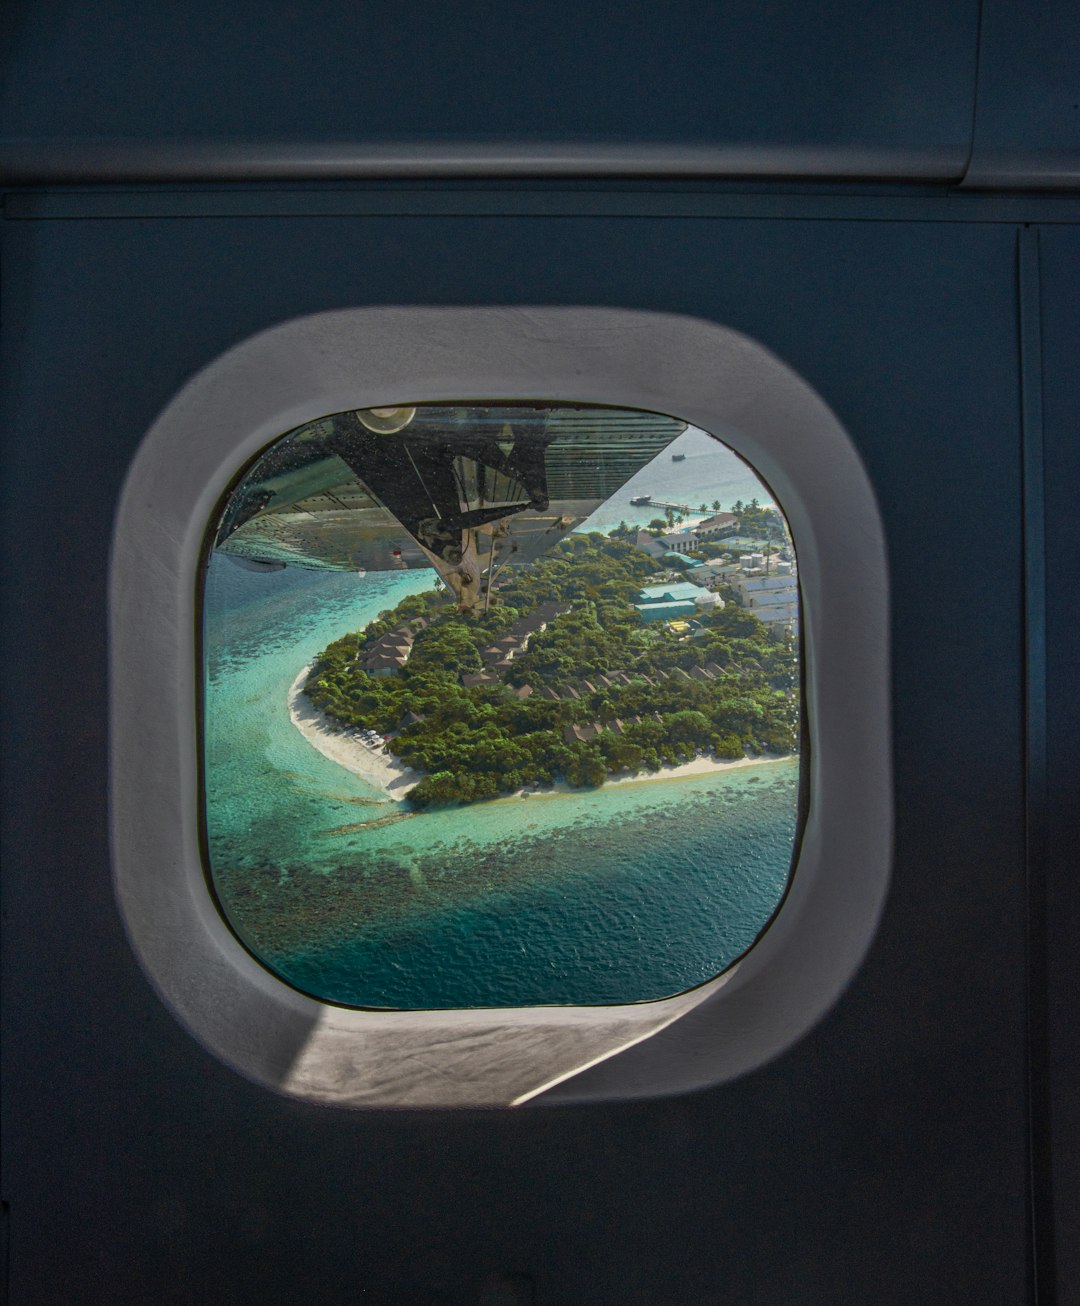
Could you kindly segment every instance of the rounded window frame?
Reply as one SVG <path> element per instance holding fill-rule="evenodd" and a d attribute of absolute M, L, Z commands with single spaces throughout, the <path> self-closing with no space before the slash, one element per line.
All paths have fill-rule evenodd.
<path fill-rule="evenodd" d="M 340 310 L 290 320 L 239 343 L 190 380 L 156 420 L 132 462 L 115 521 L 111 582 L 110 782 L 114 885 L 132 947 L 164 1002 L 201 1044 L 248 1078 L 287 1095 L 342 1106 L 479 1106 L 651 1096 L 723 1082 L 770 1060 L 809 1030 L 842 991 L 869 947 L 887 892 L 892 839 L 887 576 L 884 532 L 872 489 L 849 436 L 813 389 L 764 347 L 731 329 L 702 319 L 616 308 L 388 308 Z M 605 404 L 669 413 L 715 435 L 747 461 L 773 489 L 787 516 L 800 564 L 810 798 L 796 865 L 781 908 L 751 951 L 717 978 L 673 998 L 624 1006 L 537 1007 L 444 1011 L 374 1011 L 334 1006 L 297 992 L 254 960 L 224 922 L 207 887 L 199 844 L 197 576 L 206 524 L 241 465 L 285 432 L 322 413 L 390 405 L 406 396 L 410 402 L 525 399 Z"/>

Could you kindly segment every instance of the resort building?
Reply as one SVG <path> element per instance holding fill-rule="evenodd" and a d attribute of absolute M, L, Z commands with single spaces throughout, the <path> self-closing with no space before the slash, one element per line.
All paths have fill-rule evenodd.
<path fill-rule="evenodd" d="M 780 563 L 788 568 L 787 574 L 771 576 L 765 575 L 735 577 L 733 584 L 739 596 L 740 604 L 750 610 L 764 623 L 771 626 L 783 625 L 793 629 L 798 622 L 799 606 L 797 578 L 790 573 L 790 564 Z"/>
<path fill-rule="evenodd" d="M 667 552 L 665 546 L 655 537 L 645 530 L 639 530 L 634 542 L 636 548 L 652 557 L 659 559 Z"/>
<path fill-rule="evenodd" d="M 467 688 L 481 685 L 501 683 L 498 677 L 486 672 L 480 673 L 466 673 L 461 676 L 461 682 L 463 686 Z"/>
<path fill-rule="evenodd" d="M 693 616 L 700 608 L 713 607 L 721 602 L 705 588 L 689 581 L 678 581 L 644 587 L 639 593 L 639 602 L 634 605 L 645 621 L 670 621 Z"/>
<path fill-rule="evenodd" d="M 722 583 L 741 570 L 740 562 L 733 561 L 723 561 L 719 559 L 712 559 L 703 563 L 688 573 L 688 578 L 696 584 L 710 589 Z"/>
<path fill-rule="evenodd" d="M 698 522 L 693 528 L 693 532 L 701 540 L 705 540 L 723 538 L 736 535 L 738 527 L 738 519 L 735 514 L 728 512 L 719 512 Z"/>
<path fill-rule="evenodd" d="M 411 652 L 415 632 L 428 625 L 424 618 L 415 618 L 381 637 L 364 652 L 361 664 L 362 669 L 375 676 L 391 675 L 405 665 Z"/>
<path fill-rule="evenodd" d="M 658 538 L 663 551 L 681 555 L 697 550 L 701 542 L 695 528 L 689 528 L 676 532 L 662 535 Z"/>
<path fill-rule="evenodd" d="M 683 600 L 664 603 L 655 603 L 643 605 L 635 605 L 640 613 L 645 622 L 659 621 L 671 621 L 693 614 L 696 610 L 696 604 L 691 600 Z"/>
<path fill-rule="evenodd" d="M 602 733 L 603 727 L 598 723 L 589 723 L 585 724 L 571 724 L 563 727 L 563 739 L 565 743 L 584 742 L 591 741 Z"/>
<path fill-rule="evenodd" d="M 402 668 L 407 660 L 407 653 L 401 652 L 393 653 L 381 652 L 367 657 L 363 664 L 363 669 L 373 676 L 384 676 L 392 674 Z"/>
<path fill-rule="evenodd" d="M 687 581 L 671 581 L 643 587 L 640 591 L 636 606 L 640 608 L 656 604 L 684 601 L 693 602 L 700 589 Z"/>
<path fill-rule="evenodd" d="M 412 645 L 401 643 L 391 643 L 388 638 L 378 642 L 365 654 L 362 664 L 363 669 L 374 675 L 390 674 L 406 664 Z"/>
<path fill-rule="evenodd" d="M 508 635 L 497 643 L 501 646 L 508 640 L 514 641 L 517 651 L 525 651 L 531 636 L 542 631 L 550 622 L 570 609 L 570 605 L 551 601 L 540 605 L 527 615 L 518 619 L 510 628 Z"/>

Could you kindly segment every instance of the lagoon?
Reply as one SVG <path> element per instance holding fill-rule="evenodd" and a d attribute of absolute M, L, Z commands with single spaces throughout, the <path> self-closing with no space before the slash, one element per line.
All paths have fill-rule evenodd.
<path fill-rule="evenodd" d="M 215 890 L 233 927 L 252 952 L 290 983 L 317 996 L 349 1005 L 416 1008 L 639 1001 L 665 997 L 711 978 L 743 952 L 767 923 L 786 887 L 796 830 L 799 759 L 787 759 L 720 773 L 490 801 L 452 810 L 413 813 L 312 748 L 290 719 L 287 694 L 301 669 L 330 641 L 364 625 L 405 596 L 431 587 L 431 571 L 368 574 L 244 571 L 222 555 L 213 555 L 206 584 L 204 714 L 207 843 Z"/>
<path fill-rule="evenodd" d="M 282 976 L 307 992 L 353 1005 L 419 1007 L 627 1001 L 662 997 L 710 978 L 749 946 L 783 894 L 794 839 L 798 764 L 794 759 L 721 774 L 489 802 L 460 809 L 412 815 L 313 749 L 290 722 L 286 696 L 299 668 L 329 641 L 431 581 L 423 572 L 368 577 L 282 572 L 258 576 L 215 556 L 208 581 L 206 712 L 207 832 L 214 882 L 228 917 L 250 948 Z"/>

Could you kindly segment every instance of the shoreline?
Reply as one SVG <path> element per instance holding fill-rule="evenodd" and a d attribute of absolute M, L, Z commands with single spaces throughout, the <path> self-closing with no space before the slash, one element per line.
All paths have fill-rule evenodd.
<path fill-rule="evenodd" d="M 308 664 L 300 672 L 290 687 L 288 694 L 288 707 L 292 723 L 310 744 L 326 758 L 354 774 L 390 801 L 402 801 L 423 777 L 421 773 L 405 766 L 382 749 L 376 750 L 335 723 L 303 694 L 303 686 L 313 664 Z"/>
<path fill-rule="evenodd" d="M 391 801 L 401 802 L 423 777 L 421 773 L 405 766 L 383 750 L 376 750 L 338 726 L 303 695 L 302 688 L 310 669 L 310 664 L 303 668 L 290 687 L 288 695 L 289 714 L 293 724 L 309 743 L 329 760 L 356 775 Z M 701 755 L 681 764 L 663 766 L 656 770 L 610 776 L 596 789 L 569 786 L 564 781 L 526 786 L 512 794 L 500 795 L 490 801 L 502 801 L 592 792 L 612 786 L 666 781 L 711 774 L 785 760 L 796 754 L 779 754 L 723 760 Z"/>
<path fill-rule="evenodd" d="M 790 759 L 795 754 L 778 754 L 730 759 L 719 759 L 705 755 L 699 755 L 685 763 L 664 765 L 654 772 L 642 771 L 624 775 L 611 776 L 605 781 L 605 785 L 669 780 L 716 773 Z"/>
<path fill-rule="evenodd" d="M 700 755 L 685 763 L 664 765 L 655 771 L 644 770 L 627 774 L 609 775 L 601 785 L 594 787 L 574 787 L 560 780 L 544 785 L 527 786 L 511 794 L 501 795 L 489 801 L 502 801 L 526 798 L 543 798 L 563 795 L 595 793 L 610 787 L 634 784 L 655 783 L 722 773 L 732 770 L 792 759 L 797 754 L 777 754 L 726 760 Z"/>

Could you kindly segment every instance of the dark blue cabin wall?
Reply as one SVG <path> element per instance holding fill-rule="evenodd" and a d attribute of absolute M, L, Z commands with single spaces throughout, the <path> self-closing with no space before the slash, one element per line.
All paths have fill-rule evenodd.
<path fill-rule="evenodd" d="M 1071 0 L 966 0 L 946 5 L 925 0 L 871 7 L 844 0 L 823 10 L 786 0 L 768 7 L 742 0 L 720 6 L 681 2 L 619 10 L 493 5 L 477 0 L 461 5 L 272 5 L 147 7 L 116 0 L 88 8 L 68 0 L 15 0 L 0 17 L 0 40 L 8 55 L 0 97 L 0 176 L 30 181 L 468 175 L 666 175 L 888 179 L 1002 189 L 1074 189 L 1080 180 L 1080 26 Z"/>
<path fill-rule="evenodd" d="M 982 0 L 979 45 L 978 85 L 970 162 L 963 185 L 990 189 L 1006 187 L 1043 187 L 1075 190 L 1080 183 L 1080 20 L 1072 0 L 1043 0 L 1035 5 L 1022 0 Z"/>
<path fill-rule="evenodd" d="M 719 1299 L 774 1301 L 1024 1300 L 1026 1271 L 1020 430 L 1014 228 L 1008 225 L 414 217 L 10 222 L 6 233 L 5 380 L 8 556 L 23 559 L 3 577 L 15 613 L 6 665 L 14 685 L 47 673 L 64 694 L 23 705 L 12 739 L 9 989 L 8 1183 L 15 1216 L 15 1300 L 154 1300 L 303 1300 L 316 1282 L 325 1300 L 345 1299 L 362 1282 L 371 1301 L 475 1301 L 481 1278 L 498 1268 L 534 1274 L 539 1301 L 656 1302 Z M 195 370 L 250 333 L 303 312 L 374 303 L 504 303 L 526 301 L 661 309 L 713 317 L 761 340 L 818 388 L 851 433 L 880 497 L 889 542 L 894 606 L 897 863 L 884 921 L 866 964 L 829 1018 L 783 1058 L 739 1082 L 672 1100 L 515 1113 L 341 1113 L 269 1096 L 217 1064 L 172 1021 L 137 971 L 112 906 L 103 813 L 105 590 L 109 522 L 126 466 L 152 418 Z M 69 766 L 65 743 L 71 719 L 81 722 L 85 765 Z"/>
<path fill-rule="evenodd" d="M 1053 1220 L 1054 1284 L 1060 1304 L 1080 1301 L 1080 1253 L 1074 1231 L 1080 1226 L 1080 1172 L 1075 1161 L 1080 1154 L 1080 1006 L 1076 976 L 1077 939 L 1080 935 L 1080 893 L 1075 852 L 1080 842 L 1077 796 L 1080 792 L 1080 769 L 1076 743 L 1080 730 L 1080 619 L 1075 598 L 1080 591 L 1080 557 L 1075 546 L 1077 489 L 1080 484 L 1080 369 L 1077 365 L 1080 292 L 1080 235 L 1075 228 L 1040 228 L 1043 432 L 1045 440 L 1047 779 L 1045 818 L 1045 865 L 1036 869 L 1045 876 L 1042 927 L 1045 931 L 1045 1062 L 1047 1113 L 1043 1123 L 1048 1135 L 1040 1141 L 1050 1180 L 1048 1215 Z"/>
<path fill-rule="evenodd" d="M 540 154 L 597 146 L 629 151 L 652 144 L 708 153 L 733 175 L 771 174 L 959 178 L 969 153 L 980 0 L 912 0 L 884 7 L 837 0 L 825 11 L 789 0 L 765 6 L 746 0 L 709 6 L 691 1 L 630 7 L 465 4 L 404 6 L 383 0 L 353 6 L 272 4 L 147 6 L 112 0 L 88 8 L 68 0 L 14 0 L 3 19 L 8 68 L 0 103 L 7 160 L 24 175 L 57 177 L 60 161 L 84 179 L 137 155 L 149 175 L 183 159 L 232 157 L 239 170 L 275 158 L 283 169 L 332 156 L 360 159 L 386 145 L 491 148 L 508 141 L 507 160 L 539 144 Z"/>

